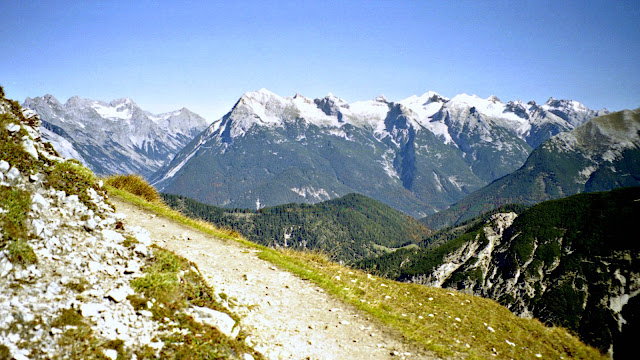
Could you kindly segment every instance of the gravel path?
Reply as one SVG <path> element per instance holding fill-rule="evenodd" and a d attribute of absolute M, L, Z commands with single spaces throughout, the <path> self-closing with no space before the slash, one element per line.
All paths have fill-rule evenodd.
<path fill-rule="evenodd" d="M 231 241 L 224 241 L 177 223 L 116 199 L 112 199 L 119 212 L 126 216 L 125 224 L 129 226 L 140 226 L 148 230 L 154 243 L 170 250 L 196 263 L 205 278 L 218 294 L 223 293 L 238 303 L 232 310 L 242 317 L 241 325 L 250 335 L 248 342 L 269 359 L 430 359 L 435 357 L 402 342 L 400 338 L 383 329 L 357 310 L 328 295 L 318 286 L 279 269 L 255 256 L 257 251 Z"/>

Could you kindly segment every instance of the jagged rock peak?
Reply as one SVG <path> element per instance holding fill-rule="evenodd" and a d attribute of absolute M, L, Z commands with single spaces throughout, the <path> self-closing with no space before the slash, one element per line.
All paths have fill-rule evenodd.
<path fill-rule="evenodd" d="M 133 100 L 129 97 L 125 97 L 125 98 L 116 99 L 111 101 L 109 104 L 112 106 L 126 105 L 129 106 L 134 107 L 132 106 L 137 106 Z"/>
<path fill-rule="evenodd" d="M 389 103 L 390 103 L 385 96 L 381 94 L 377 97 L 375 99 L 376 102 Z"/>

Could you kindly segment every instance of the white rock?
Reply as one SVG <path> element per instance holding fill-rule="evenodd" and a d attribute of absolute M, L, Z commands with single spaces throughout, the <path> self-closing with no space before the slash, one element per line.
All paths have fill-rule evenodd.
<path fill-rule="evenodd" d="M 89 261 L 88 264 L 89 269 L 91 273 L 96 273 L 101 271 L 104 269 L 104 265 L 99 262 L 93 261 Z"/>
<path fill-rule="evenodd" d="M 121 286 L 121 287 L 110 290 L 106 295 L 106 297 L 111 299 L 116 302 L 119 303 L 123 301 L 127 298 L 127 296 L 132 294 L 135 292 L 128 286 Z"/>
<path fill-rule="evenodd" d="M 137 245 L 133 248 L 135 252 L 144 256 L 149 256 L 149 252 L 147 246 L 146 246 L 143 244 L 135 244 Z"/>
<path fill-rule="evenodd" d="M 10 164 L 6 161 L 4 160 L 0 160 L 0 170 L 2 173 L 6 173 L 10 168 Z"/>
<path fill-rule="evenodd" d="M 123 235 L 118 232 L 114 230 L 108 229 L 103 229 L 101 232 L 104 238 L 104 240 L 111 242 L 120 243 L 124 241 L 125 239 Z"/>
<path fill-rule="evenodd" d="M 94 231 L 98 224 L 95 220 L 94 218 L 91 218 L 85 222 L 85 226 L 86 228 Z"/>
<path fill-rule="evenodd" d="M 145 229 L 138 226 L 131 228 L 132 233 L 133 231 L 134 236 L 138 241 L 139 242 L 146 246 L 150 246 L 152 243 L 149 231 Z"/>
<path fill-rule="evenodd" d="M 10 182 L 15 182 L 21 175 L 20 171 L 14 167 L 12 167 L 6 174 L 7 180 Z"/>
<path fill-rule="evenodd" d="M 70 196 L 66 196 L 63 202 L 66 204 L 71 205 L 76 205 L 76 206 L 80 204 L 78 195 L 68 195 Z"/>
<path fill-rule="evenodd" d="M 13 264 L 5 257 L 3 257 L 0 261 L 0 278 L 4 278 L 13 268 Z"/>
<path fill-rule="evenodd" d="M 52 298 L 57 295 L 61 293 L 62 289 L 58 283 L 54 281 L 53 281 L 47 286 L 46 295 L 48 298 Z"/>
<path fill-rule="evenodd" d="M 36 236 L 40 236 L 43 232 L 45 228 L 45 226 L 44 222 L 40 219 L 34 219 L 32 222 L 32 226 L 34 227 L 34 231 Z"/>
<path fill-rule="evenodd" d="M 20 125 L 13 123 L 9 123 L 11 124 L 8 124 L 4 127 L 11 133 L 15 133 L 19 131 L 21 127 L 20 126 Z"/>
<path fill-rule="evenodd" d="M 27 136 L 23 136 L 21 144 L 22 146 L 26 152 L 36 159 L 38 159 L 38 153 L 34 145 L 34 141 Z"/>
<path fill-rule="evenodd" d="M 254 357 L 251 355 L 247 353 L 246 353 L 244 354 L 243 355 L 243 360 L 254 360 Z"/>
<path fill-rule="evenodd" d="M 80 305 L 80 308 L 82 316 L 87 317 L 97 317 L 100 313 L 105 311 L 106 310 L 106 306 L 102 304 L 89 303 L 85 303 Z"/>
<path fill-rule="evenodd" d="M 33 321 L 35 319 L 35 315 L 31 313 L 27 312 L 23 312 L 22 315 L 22 317 L 23 321 L 28 323 Z"/>
<path fill-rule="evenodd" d="M 133 260 L 131 260 L 127 262 L 127 265 L 124 271 L 126 275 L 127 274 L 130 274 L 139 273 L 141 267 L 139 263 Z"/>
<path fill-rule="evenodd" d="M 141 310 L 137 312 L 141 313 L 140 314 L 140 315 L 150 318 L 154 315 L 153 314 L 151 311 L 145 310 Z"/>
<path fill-rule="evenodd" d="M 234 338 L 239 334 L 240 327 L 236 325 L 235 320 L 225 313 L 204 307 L 193 306 L 191 310 L 191 315 L 194 316 L 194 320 L 203 324 L 206 324 L 214 327 L 227 336 Z"/>
<path fill-rule="evenodd" d="M 32 197 L 31 201 L 32 203 L 32 209 L 43 210 L 49 207 L 49 201 L 42 196 L 41 194 L 37 193 L 35 193 Z"/>
<path fill-rule="evenodd" d="M 110 275 L 115 275 L 117 272 L 116 268 L 114 266 L 108 265 L 104 267 L 105 272 Z"/>
<path fill-rule="evenodd" d="M 104 349 L 103 352 L 104 355 L 109 358 L 113 360 L 116 360 L 118 356 L 118 352 L 116 350 L 112 349 Z"/>

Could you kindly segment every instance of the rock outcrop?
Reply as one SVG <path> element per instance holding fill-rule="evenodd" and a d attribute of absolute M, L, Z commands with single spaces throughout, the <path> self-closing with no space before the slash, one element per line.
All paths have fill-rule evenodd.
<path fill-rule="evenodd" d="M 216 310 L 176 300 L 174 318 L 160 317 L 160 313 L 171 314 L 165 310 L 166 304 L 141 291 L 145 281 L 152 280 L 146 269 L 157 260 L 148 232 L 138 227 L 124 228 L 121 217 L 109 203 L 101 181 L 79 163 L 62 159 L 51 146 L 42 142 L 39 131 L 40 121 L 35 112 L 22 110 L 17 102 L 7 100 L 0 92 L 0 290 L 0 358 L 28 359 L 33 358 L 139 358 L 172 356 L 176 350 L 175 343 L 187 336 L 202 336 L 201 331 L 224 331 L 232 344 L 240 329 L 233 318 Z M 252 358 L 252 349 L 235 344 L 217 350 L 233 358 Z M 192 266 L 173 275 L 165 281 L 185 282 L 181 278 L 194 278 L 199 271 Z M 195 312 L 204 315 L 205 330 L 190 326 L 200 321 L 187 315 Z"/>

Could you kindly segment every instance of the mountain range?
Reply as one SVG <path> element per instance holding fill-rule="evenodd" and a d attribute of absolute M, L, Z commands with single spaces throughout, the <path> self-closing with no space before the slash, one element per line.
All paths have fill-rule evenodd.
<path fill-rule="evenodd" d="M 433 92 L 392 103 L 382 96 L 374 100 L 349 103 L 330 94 L 323 99 L 310 99 L 302 96 L 282 97 L 264 89 L 254 92 L 245 93 L 226 115 L 210 125 L 155 174 L 150 179 L 163 192 L 184 195 L 209 204 L 227 207 L 252 208 L 258 199 L 266 207 L 290 202 L 314 203 L 335 198 L 353 192 L 364 194 L 414 216 L 423 216 L 445 208 L 492 181 L 518 169 L 526 160 L 532 149 L 553 135 L 575 128 L 591 118 L 607 113 L 606 109 L 594 112 L 576 101 L 551 99 L 542 105 L 531 102 L 511 101 L 505 104 L 494 96 L 484 99 L 464 94 L 448 99 Z"/>
<path fill-rule="evenodd" d="M 534 150 L 521 168 L 476 191 L 447 209 L 424 218 L 423 222 L 430 227 L 435 229 L 462 221 L 500 206 L 512 203 L 531 205 L 546 200 L 559 198 L 578 193 L 608 190 L 625 186 L 640 186 L 640 109 L 617 112 L 595 118 L 569 132 L 562 133 L 548 140 Z"/>
<path fill-rule="evenodd" d="M 63 104 L 50 94 L 42 97 L 28 98 L 23 102 L 23 107 L 33 110 L 40 115 L 42 123 L 40 130 L 44 140 L 51 143 L 62 156 L 79 160 L 99 175 L 124 174 L 137 173 L 146 177 L 150 176 L 168 161 L 194 137 L 207 127 L 207 121 L 198 115 L 185 108 L 172 112 L 155 115 L 141 109 L 129 98 L 114 100 L 109 103 L 101 101 L 73 97 Z"/>

